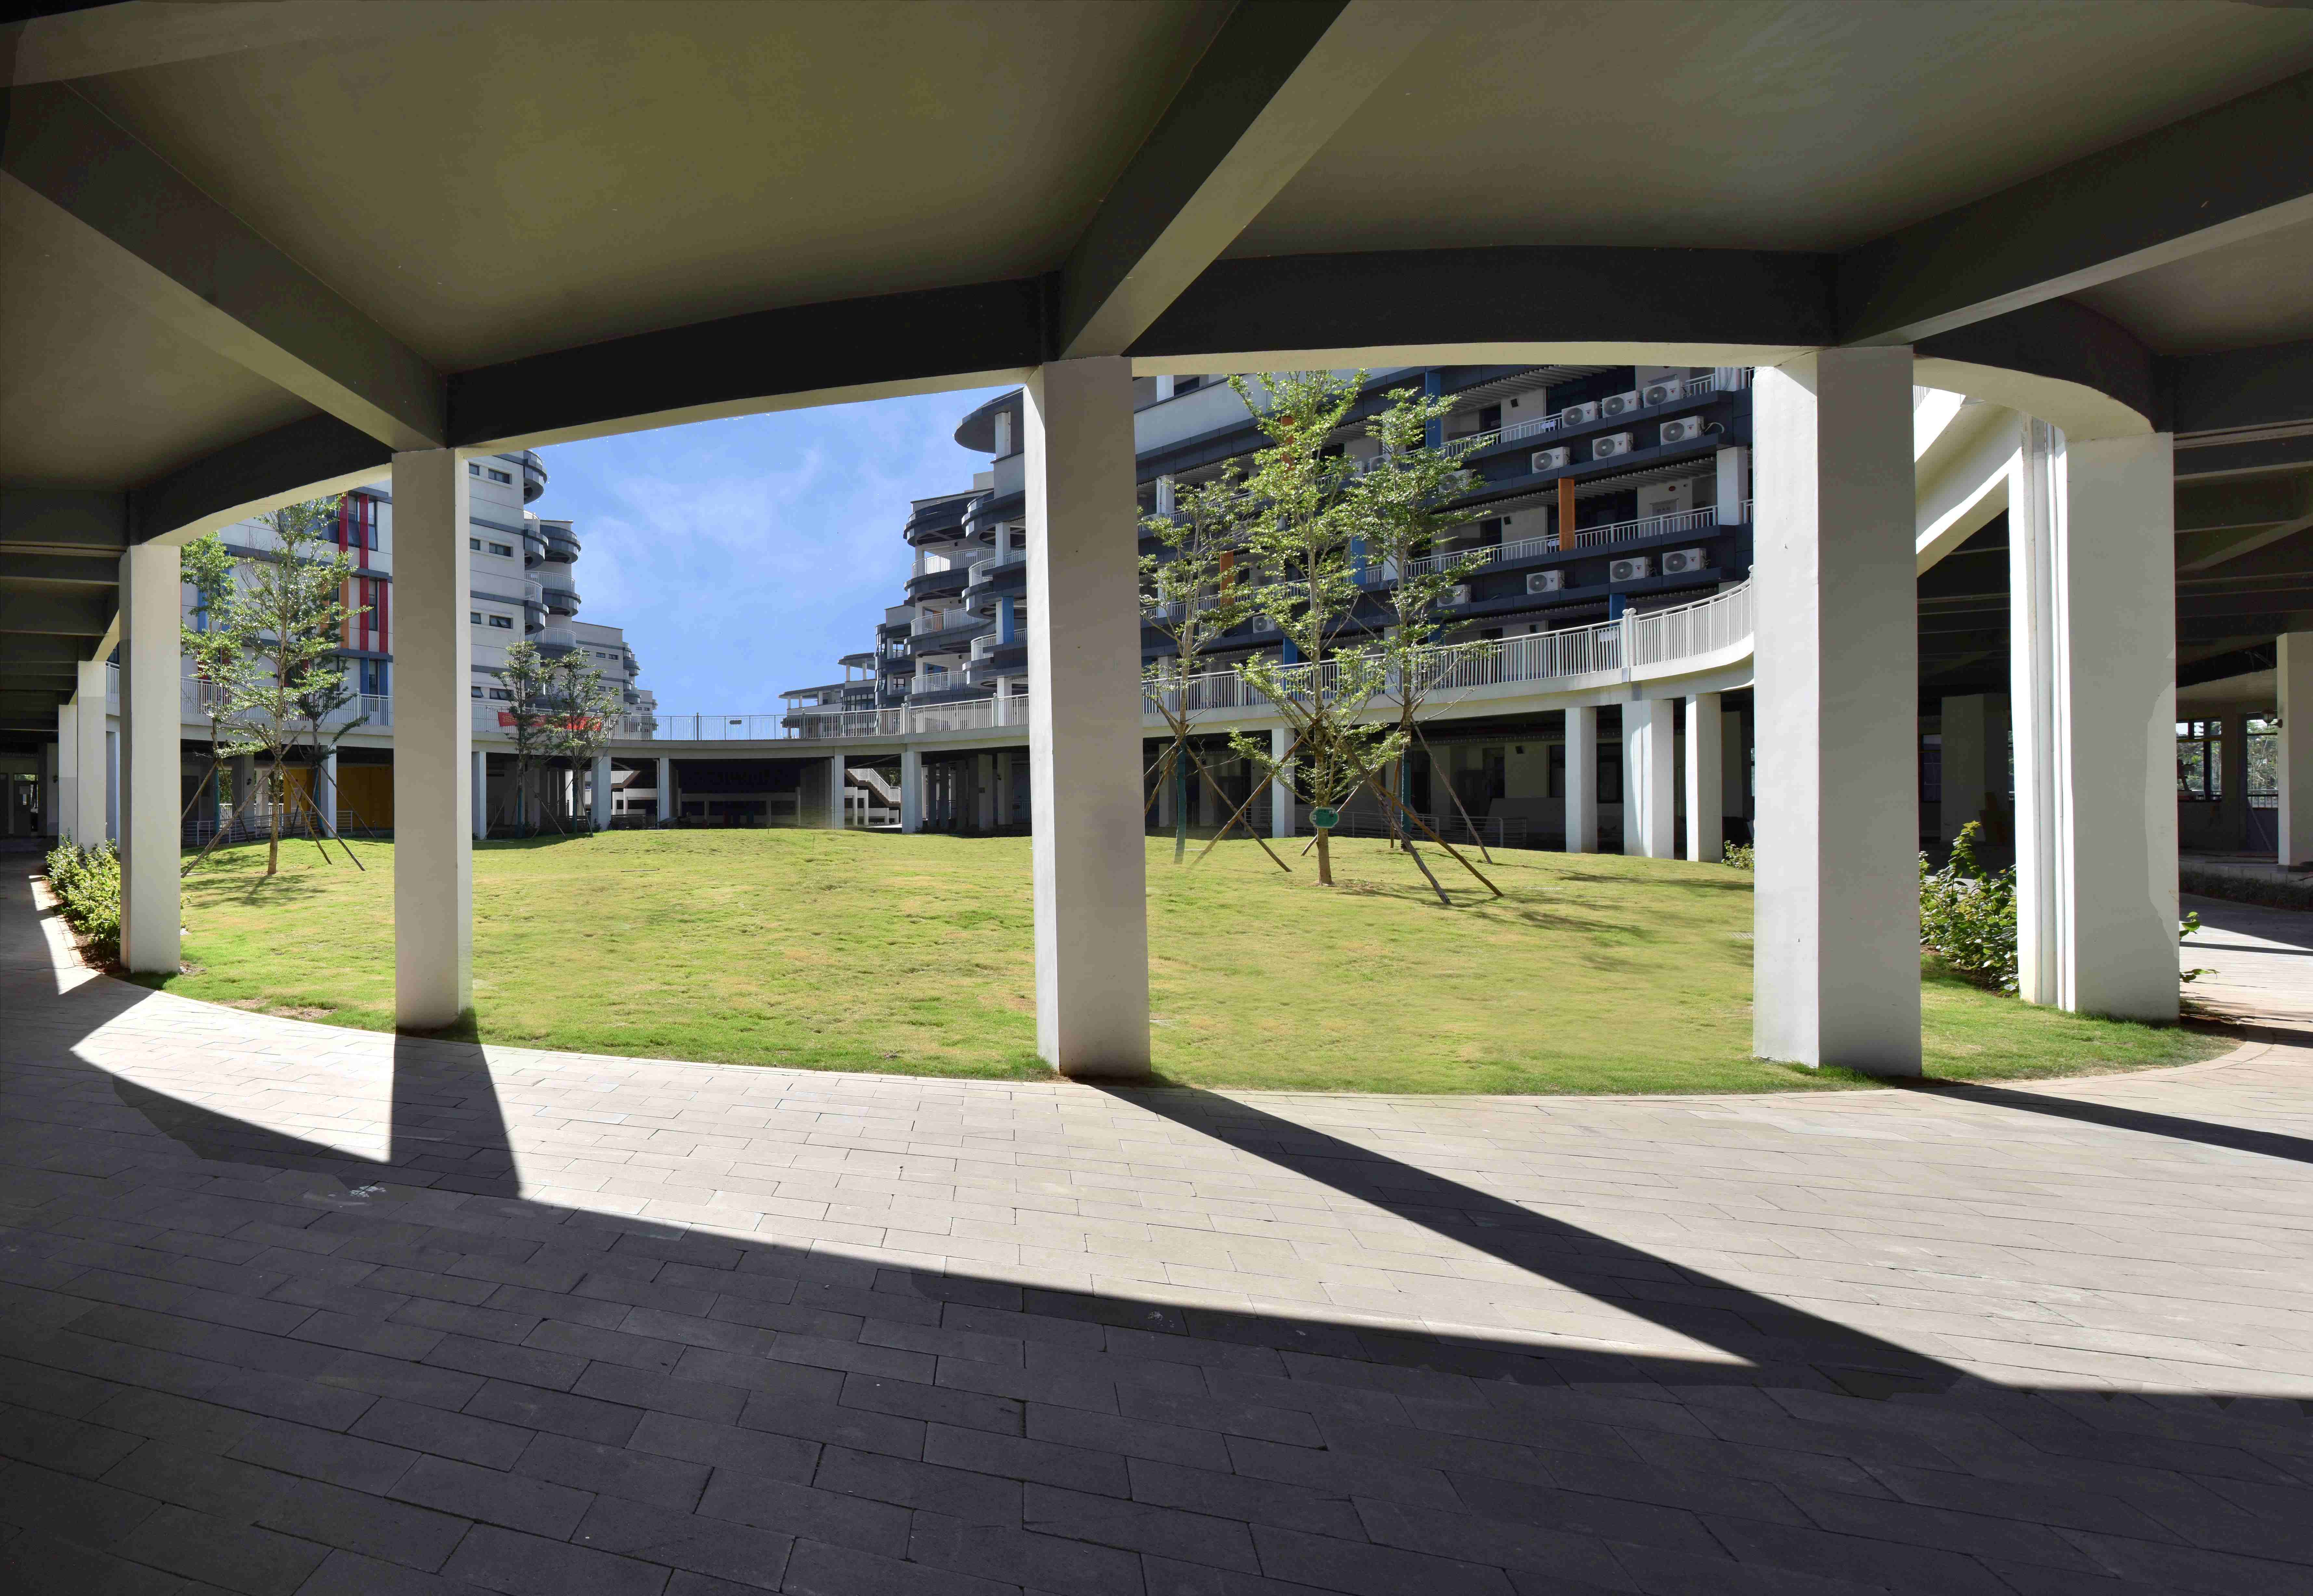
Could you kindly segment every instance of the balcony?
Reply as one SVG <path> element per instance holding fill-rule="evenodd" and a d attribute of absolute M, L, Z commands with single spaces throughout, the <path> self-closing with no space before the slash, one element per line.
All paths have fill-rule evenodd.
<path fill-rule="evenodd" d="M 1641 403 L 1632 409 L 1611 416 L 1603 413 L 1596 402 L 1565 408 L 1552 414 L 1491 431 L 1445 440 L 1445 447 L 1459 455 L 1468 455 L 1521 440 L 1551 435 L 1594 425 L 1609 428 L 1651 411 L 1688 404 L 1720 393 L 1735 391 L 1749 385 L 1750 374 L 1748 368 L 1732 368 L 1725 372 L 1657 385 L 1641 391 Z"/>
<path fill-rule="evenodd" d="M 1588 550 L 1619 546 L 1661 537 L 1711 536 L 1729 523 L 1719 522 L 1715 505 L 1702 509 L 1579 529 L 1575 531 L 1575 550 Z M 1416 576 L 1438 573 L 1474 555 L 1483 556 L 1476 568 L 1513 564 L 1565 552 L 1556 536 L 1520 540 L 1491 548 L 1454 550 L 1407 562 L 1407 574 Z M 1398 579 L 1394 567 L 1384 566 L 1370 566 L 1359 583 L 1368 587 L 1388 586 Z M 1753 501 L 1744 501 L 1739 520 L 1746 525 L 1751 521 Z"/>
<path fill-rule="evenodd" d="M 974 618 L 965 623 L 915 631 L 911 636 L 909 647 L 911 656 L 919 659 L 928 654 L 962 651 L 972 639 L 993 631 L 994 622 L 989 619 Z"/>
<path fill-rule="evenodd" d="M 523 488 L 523 500 L 526 504 L 533 501 L 543 494 L 548 479 L 546 471 L 537 454 L 533 451 L 524 450 L 520 455 Z"/>
<path fill-rule="evenodd" d="M 968 570 L 960 565 L 954 567 L 927 571 L 910 576 L 903 585 L 903 591 L 910 601 L 919 601 L 955 596 L 963 592 L 968 581 Z"/>
<path fill-rule="evenodd" d="M 540 522 L 545 541 L 546 559 L 550 562 L 567 563 L 575 562 L 582 553 L 580 541 L 567 522 Z"/>
<path fill-rule="evenodd" d="M 573 617 L 578 612 L 581 601 L 580 596 L 574 588 L 549 581 L 541 585 L 543 606 L 549 616 Z"/>

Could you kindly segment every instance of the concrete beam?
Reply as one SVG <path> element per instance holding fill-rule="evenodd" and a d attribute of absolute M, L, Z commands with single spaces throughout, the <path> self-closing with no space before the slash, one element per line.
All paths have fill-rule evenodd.
<path fill-rule="evenodd" d="M 58 590 L 37 592 L 0 591 L 0 633 L 27 633 L 52 636 L 93 637 L 103 635 L 112 623 L 116 610 L 115 598 L 110 592 Z"/>
<path fill-rule="evenodd" d="M 1141 147 L 1109 190 L 1063 270 L 1058 343 L 1061 358 L 1121 354 L 1216 259 L 1438 24 L 1437 9 L 1361 0 L 1245 0 L 1236 6 Z"/>
<path fill-rule="evenodd" d="M 122 494 L 11 485 L 0 487 L 0 547 L 14 551 L 88 555 L 116 558 L 129 542 L 128 499 Z"/>
<path fill-rule="evenodd" d="M 52 588 L 115 588 L 119 580 L 118 554 L 111 557 L 78 557 L 60 555 L 17 553 L 0 548 L 0 584 L 17 587 Z"/>
<path fill-rule="evenodd" d="M 438 445 L 445 432 L 443 380 L 420 357 L 221 206 L 127 131 L 68 87 L 50 83 L 7 91 L 4 140 L 0 142 L 0 224 L 188 338 L 397 450 Z"/>
<path fill-rule="evenodd" d="M 1911 343 L 2313 218 L 2313 74 L 2300 74 L 1908 227 L 1842 254 L 1836 268 L 1842 342 L 1866 346 Z"/>
<path fill-rule="evenodd" d="M 304 0 L 288 6 L 273 0 L 218 0 L 197 5 L 131 0 L 33 17 L 0 28 L 0 62 L 12 62 L 6 83 L 18 86 L 58 83 L 206 59 L 261 48 L 313 42 L 358 46 L 431 28 L 448 29 L 466 23 L 466 6 L 378 5 L 368 0 Z"/>

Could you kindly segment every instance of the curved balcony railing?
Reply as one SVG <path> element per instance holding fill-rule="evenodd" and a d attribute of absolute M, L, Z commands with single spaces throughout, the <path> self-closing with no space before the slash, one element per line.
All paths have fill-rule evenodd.
<path fill-rule="evenodd" d="M 1702 601 L 1596 625 L 1514 638 L 1448 645 L 1429 651 L 1422 664 L 1424 692 L 1434 694 L 1496 687 L 1674 673 L 1676 666 L 1720 662 L 1750 642 L 1754 621 L 1752 588 L 1747 582 Z M 825 741 L 881 739 L 1026 726 L 1031 699 L 1025 692 L 936 705 L 770 715 L 656 715 L 645 730 L 642 717 L 623 717 L 612 732 L 618 741 Z M 1270 701 L 1233 669 L 1144 687 L 1148 713 L 1262 712 Z"/>
<path fill-rule="evenodd" d="M 542 602 L 547 614 L 567 617 L 576 615 L 581 606 L 581 598 L 577 592 L 573 588 L 549 582 L 541 584 Z"/>
<path fill-rule="evenodd" d="M 967 623 L 915 634 L 909 639 L 911 654 L 919 657 L 926 654 L 962 651 L 971 641 L 992 630 L 995 623 L 991 619 L 979 618 Z"/>
<path fill-rule="evenodd" d="M 543 529 L 547 561 L 564 563 L 575 562 L 581 554 L 581 544 L 575 533 L 566 527 L 547 524 Z"/>
<path fill-rule="evenodd" d="M 533 451 L 524 450 L 520 456 L 523 479 L 523 499 L 525 504 L 532 502 L 542 495 L 547 484 L 547 474 L 542 463 Z"/>
<path fill-rule="evenodd" d="M 1001 554 L 974 562 L 968 568 L 968 584 L 976 586 L 987 583 L 998 570 L 1025 562 L 1025 548 L 1016 547 Z"/>
<path fill-rule="evenodd" d="M 1587 550 L 1625 544 L 1658 537 L 1712 535 L 1721 526 L 1716 506 L 1576 530 L 1575 548 Z M 1489 548 L 1464 548 L 1406 562 L 1405 570 L 1409 577 L 1435 574 L 1476 555 L 1482 557 L 1475 569 L 1542 557 L 1564 551 L 1557 536 L 1517 540 Z M 1369 587 L 1392 585 L 1400 578 L 1394 562 L 1379 562 L 1359 573 L 1359 584 Z M 1750 523 L 1754 501 L 1746 499 L 1741 506 L 1740 523 Z"/>

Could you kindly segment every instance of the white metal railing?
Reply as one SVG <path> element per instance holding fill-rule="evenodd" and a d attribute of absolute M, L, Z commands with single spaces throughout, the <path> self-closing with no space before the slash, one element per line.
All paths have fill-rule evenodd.
<path fill-rule="evenodd" d="M 1704 509 L 1577 530 L 1577 547 L 1585 548 L 1608 546 L 1657 536 L 1707 532 L 1719 525 L 1715 505 Z M 1561 550 L 1560 540 L 1555 535 L 1518 540 L 1491 548 L 1454 550 L 1406 562 L 1408 577 L 1433 574 L 1456 565 L 1473 555 L 1481 557 L 1473 568 L 1543 557 Z M 1386 562 L 1362 579 L 1365 585 L 1387 585 L 1397 579 L 1394 564 Z M 1752 519 L 1752 501 L 1745 500 L 1741 509 L 1741 522 L 1747 524 Z"/>
<path fill-rule="evenodd" d="M 1614 621 L 1517 637 L 1447 645 L 1426 652 L 1420 687 L 1424 693 L 1552 680 L 1633 671 L 1711 654 L 1739 644 L 1752 633 L 1751 586 L 1747 582 L 1711 598 L 1645 614 L 1631 612 Z M 1233 669 L 1145 687 L 1146 701 L 1180 714 L 1262 708 L 1268 700 Z M 1392 680 L 1384 690 L 1393 694 L 1403 684 Z"/>
<path fill-rule="evenodd" d="M 1627 522 L 1576 529 L 1575 544 L 1578 548 L 1593 548 L 1641 540 L 1656 537 L 1701 533 L 1716 525 L 1717 508 L 1707 508 L 1636 519 Z"/>
<path fill-rule="evenodd" d="M 1586 425 L 1592 420 L 1604 419 L 1586 405 L 1565 408 L 1550 415 L 1510 425 L 1497 430 L 1444 440 L 1446 448 L 1466 453 L 1508 443 L 1555 433 L 1575 425 Z M 1729 368 L 1684 381 L 1677 396 L 1657 400 L 1655 407 L 1640 405 L 1641 409 L 1684 403 L 1717 391 L 1730 391 L 1749 385 L 1749 368 Z"/>
<path fill-rule="evenodd" d="M 1013 565 L 1024 563 L 1025 556 L 1025 547 L 1016 547 L 1001 554 L 972 563 L 968 569 L 967 584 L 976 585 L 986 582 L 994 571 Z"/>
<path fill-rule="evenodd" d="M 1622 673 L 1708 656 L 1740 645 L 1752 634 L 1752 589 L 1747 582 L 1702 601 L 1599 624 L 1524 636 L 1443 646 L 1429 652 L 1422 662 L 1421 690 L 1429 693 Z M 615 741 L 627 741 L 886 740 L 920 734 L 1026 727 L 1031 697 L 1017 693 L 939 705 L 852 711 L 804 711 L 789 716 L 666 715 L 625 717 L 612 729 Z M 1152 715 L 1161 707 L 1187 715 L 1265 708 L 1269 701 L 1235 669 L 1147 685 L 1143 696 Z M 1393 680 L 1385 690 L 1394 694 L 1404 684 Z M 1325 671 L 1338 672 L 1338 662 L 1327 662 Z"/>

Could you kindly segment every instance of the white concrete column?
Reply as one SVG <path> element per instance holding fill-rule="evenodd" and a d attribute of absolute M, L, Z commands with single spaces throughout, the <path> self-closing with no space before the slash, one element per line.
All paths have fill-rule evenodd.
<path fill-rule="evenodd" d="M 51 812 L 53 829 L 60 841 L 73 840 L 75 837 L 77 789 L 76 770 L 77 748 L 76 731 L 77 716 L 75 704 L 69 700 L 57 707 L 58 740 L 56 753 L 55 800 Z"/>
<path fill-rule="evenodd" d="M 1755 658 L 1758 805 L 1755 947 L 1755 1051 L 1767 1058 L 1908 1075 L 1921 1068 L 1916 756 L 1917 680 L 1912 350 L 1898 346 L 1831 350 L 1755 374 L 1755 600 L 1761 618 Z"/>
<path fill-rule="evenodd" d="M 2168 434 L 2071 443 L 2059 428 L 2030 420 L 2010 486 L 2011 693 L 2016 727 L 2018 991 L 2027 1002 L 2164 1023 L 2177 1016 L 2173 464 Z"/>
<path fill-rule="evenodd" d="M 846 827 L 846 793 L 847 785 L 845 756 L 839 753 L 829 757 L 827 761 L 828 802 L 825 823 L 828 828 L 841 830 Z"/>
<path fill-rule="evenodd" d="M 122 750 L 117 724 L 108 721 L 104 733 L 104 835 L 117 845 L 121 839 Z"/>
<path fill-rule="evenodd" d="M 1940 789 L 1939 837 L 1948 848 L 1966 824 L 1979 818 L 1990 782 L 1989 707 L 1985 694 L 1947 697 L 1940 700 Z"/>
<path fill-rule="evenodd" d="M 470 778 L 471 835 L 475 840 L 484 840 L 488 837 L 489 820 L 488 788 L 488 750 L 479 747 L 471 748 L 470 758 Z"/>
<path fill-rule="evenodd" d="M 1715 522 L 1721 525 L 1737 525 L 1741 523 L 1743 502 L 1750 495 L 1750 451 L 1741 445 L 1719 449 L 1715 455 L 1716 477 Z"/>
<path fill-rule="evenodd" d="M 1746 741 L 1743 714 L 1738 710 L 1725 710 L 1721 720 L 1722 776 L 1722 823 L 1728 814 L 1747 820 L 1750 814 L 1750 750 Z"/>
<path fill-rule="evenodd" d="M 983 832 L 993 830 L 997 820 L 996 798 L 996 762 L 993 754 L 983 753 L 976 756 L 974 771 L 976 790 L 977 828 Z"/>
<path fill-rule="evenodd" d="M 101 846 L 109 835 L 110 770 L 106 662 L 101 659 L 80 662 L 76 671 L 75 772 L 76 792 L 72 836 L 81 846 Z"/>
<path fill-rule="evenodd" d="M 1597 782 L 1598 710 L 1594 705 L 1569 708 L 1565 713 L 1564 767 L 1565 847 L 1569 853 L 1593 854 L 1598 851 Z"/>
<path fill-rule="evenodd" d="M 1271 836 L 1277 838 L 1290 837 L 1296 834 L 1296 811 L 1291 777 L 1293 764 L 1284 758 L 1292 742 L 1293 733 L 1289 727 L 1279 726 L 1271 730 L 1271 759 L 1280 764 L 1279 777 L 1271 783 Z"/>
<path fill-rule="evenodd" d="M 594 759 L 591 785 L 591 823 L 593 830 L 602 831 L 611 829 L 612 814 L 612 776 L 611 760 L 606 753 Z"/>
<path fill-rule="evenodd" d="M 334 833 L 339 824 L 339 757 L 335 748 L 325 752 L 316 775 L 315 803 L 327 833 Z"/>
<path fill-rule="evenodd" d="M 1724 766 L 1722 745 L 1724 721 L 1720 694 L 1706 693 L 1691 696 L 1685 700 L 1686 756 L 1684 773 L 1687 857 L 1695 862 L 1717 862 L 1724 854 L 1723 776 Z"/>
<path fill-rule="evenodd" d="M 922 831 L 924 819 L 924 776 L 920 751 L 915 745 L 903 745 L 901 755 L 901 830 L 907 835 Z"/>
<path fill-rule="evenodd" d="M 1025 459 L 1033 879 L 1039 1054 L 1060 1073 L 1074 1076 L 1140 1076 L 1150 1065 L 1141 743 L 1139 578 L 1132 381 L 1128 360 L 1102 356 L 1038 367 L 1025 384 Z"/>
<path fill-rule="evenodd" d="M 180 967 L 180 821 L 182 776 L 180 692 L 181 561 L 178 547 L 147 542 L 131 547 L 120 558 L 121 680 L 120 713 L 121 802 L 118 802 L 122 869 L 121 960 L 130 971 L 175 974 Z"/>
<path fill-rule="evenodd" d="M 56 745 L 42 744 L 40 752 L 40 834 L 48 837 L 57 837 L 62 808 L 58 788 L 61 755 L 69 737 L 61 736 Z M 68 706 L 60 706 L 60 729 L 62 724 L 61 717 L 68 713 Z"/>
<path fill-rule="evenodd" d="M 2277 637 L 2276 663 L 2278 710 L 2281 723 L 2277 740 L 2278 790 L 2278 863 L 2286 867 L 2313 863 L 2313 633 L 2288 633 Z"/>
<path fill-rule="evenodd" d="M 1624 854 L 1654 858 L 1676 857 L 1675 739 L 1675 706 L 1670 699 L 1651 699 L 1623 706 L 1624 790 Z"/>
<path fill-rule="evenodd" d="M 453 450 L 396 452 L 391 468 L 395 574 L 395 953 L 397 1026 L 406 1030 L 434 1030 L 453 1023 L 471 1004 L 471 731 L 467 471 Z"/>
<path fill-rule="evenodd" d="M 670 757 L 659 757 L 656 763 L 655 798 L 656 811 L 656 823 L 663 825 L 671 822 L 677 813 L 675 800 L 673 762 Z"/>
<path fill-rule="evenodd" d="M 1156 777 L 1157 789 L 1156 794 L 1156 816 L 1158 829 L 1168 832 L 1176 825 L 1179 806 L 1177 797 L 1183 786 L 1171 765 L 1160 763 Z"/>

